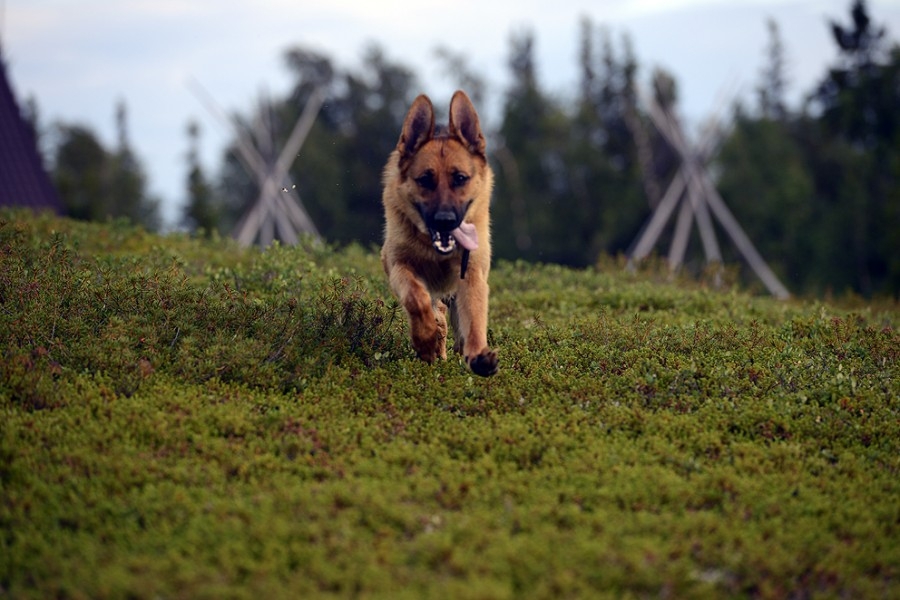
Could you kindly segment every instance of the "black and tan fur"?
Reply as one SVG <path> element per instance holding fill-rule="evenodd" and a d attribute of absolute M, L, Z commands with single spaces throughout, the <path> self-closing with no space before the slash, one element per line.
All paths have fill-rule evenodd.
<path fill-rule="evenodd" d="M 489 277 L 491 258 L 489 207 L 494 178 L 486 157 L 486 144 L 475 109 L 465 92 L 458 91 L 452 96 L 447 127 L 435 126 L 434 108 L 428 97 L 421 94 L 413 103 L 405 119 L 397 146 L 390 156 L 383 174 L 383 202 L 385 214 L 385 239 L 381 254 L 383 265 L 392 289 L 409 317 L 412 344 L 420 359 L 430 363 L 446 356 L 447 315 L 454 333 L 454 350 L 461 353 L 473 372 L 484 377 L 495 374 L 498 367 L 497 354 L 487 344 Z M 477 248 L 471 250 L 463 278 L 461 270 L 466 250 L 448 235 L 452 228 L 472 224 L 477 235 Z"/>

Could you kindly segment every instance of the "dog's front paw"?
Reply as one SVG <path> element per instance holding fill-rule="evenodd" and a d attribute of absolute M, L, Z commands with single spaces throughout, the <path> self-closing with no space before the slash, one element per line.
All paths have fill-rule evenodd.
<path fill-rule="evenodd" d="M 471 358 L 467 358 L 466 360 L 472 372 L 480 376 L 486 377 L 491 376 L 497 373 L 499 365 L 497 353 L 489 348 L 485 348 L 481 353 Z"/>
<path fill-rule="evenodd" d="M 412 342 L 418 358 L 430 364 L 435 362 L 438 358 L 445 359 L 446 355 L 445 337 L 439 329 L 437 329 L 429 335 L 417 336 L 413 337 Z"/>

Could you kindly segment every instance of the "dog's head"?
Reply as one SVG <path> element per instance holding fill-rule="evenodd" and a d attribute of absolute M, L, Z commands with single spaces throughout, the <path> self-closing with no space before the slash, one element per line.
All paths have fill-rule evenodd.
<path fill-rule="evenodd" d="M 467 95 L 458 90 L 451 99 L 448 126 L 435 126 L 433 105 L 427 96 L 421 95 L 415 100 L 406 116 L 397 147 L 400 174 L 409 191 L 408 195 L 422 221 L 423 230 L 427 230 L 435 250 L 442 254 L 448 254 L 456 248 L 457 243 L 469 250 L 477 248 L 477 238 L 473 226 L 464 223 L 465 216 L 483 184 L 484 174 L 487 164 L 485 151 L 486 145 L 477 114 Z"/>

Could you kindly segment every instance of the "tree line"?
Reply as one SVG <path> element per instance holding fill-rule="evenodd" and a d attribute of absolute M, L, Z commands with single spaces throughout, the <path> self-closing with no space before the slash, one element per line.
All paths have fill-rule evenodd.
<path fill-rule="evenodd" d="M 769 37 L 754 97 L 738 99 L 730 109 L 730 120 L 716 130 L 708 164 L 722 196 L 770 266 L 794 293 L 854 292 L 869 295 L 900 295 L 900 49 L 870 17 L 863 0 L 853 1 L 848 20 L 829 23 L 839 56 L 797 106 L 787 105 L 786 45 L 775 22 L 769 22 Z M 495 256 L 587 267 L 604 255 L 626 254 L 679 165 L 678 154 L 654 128 L 639 94 L 641 70 L 628 35 L 615 40 L 608 30 L 586 18 L 579 23 L 578 88 L 565 95 L 541 85 L 535 63 L 536 37 L 527 29 L 511 35 L 508 59 L 509 86 L 504 90 L 498 122 L 489 132 L 489 151 L 497 178 L 492 211 Z M 381 169 L 397 138 L 407 108 L 422 88 L 414 72 L 373 44 L 357 69 L 342 68 L 325 55 L 299 46 L 285 52 L 285 63 L 294 83 L 288 93 L 235 117 L 241 129 L 249 133 L 263 116 L 272 126 L 273 139 L 254 142 L 262 155 L 280 149 L 308 99 L 318 88 L 326 89 L 326 100 L 290 173 L 305 207 L 320 231 L 332 243 L 380 244 L 382 232 Z M 159 225 L 158 200 L 147 195 L 145 178 L 128 142 L 121 108 L 119 147 L 108 151 L 85 128 L 59 125 L 52 150 L 52 174 L 73 217 L 85 218 L 124 216 L 152 228 Z M 189 123 L 183 226 L 194 231 L 227 233 L 258 196 L 257 183 L 239 161 L 234 139 L 215 174 L 209 175 L 198 161 L 199 128 Z M 485 103 L 486 79 L 461 55 L 439 48 L 434 55 L 455 85 L 467 90 L 478 108 Z M 648 76 L 653 99 L 664 106 L 677 106 L 677 80 L 658 69 Z"/>

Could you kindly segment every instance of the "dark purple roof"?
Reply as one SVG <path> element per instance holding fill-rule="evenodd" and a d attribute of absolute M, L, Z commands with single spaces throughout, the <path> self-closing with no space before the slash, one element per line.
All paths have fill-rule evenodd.
<path fill-rule="evenodd" d="M 0 206 L 14 206 L 29 207 L 35 210 L 51 210 L 57 213 L 63 213 L 63 208 L 59 196 L 43 166 L 36 144 L 33 132 L 22 116 L 6 76 L 5 64 L 0 56 Z"/>

